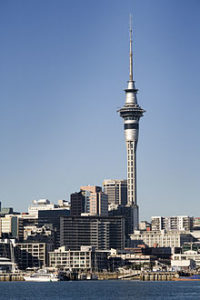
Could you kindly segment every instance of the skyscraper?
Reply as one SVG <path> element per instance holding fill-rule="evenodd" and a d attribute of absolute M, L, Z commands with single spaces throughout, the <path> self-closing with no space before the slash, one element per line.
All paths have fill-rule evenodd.
<path fill-rule="evenodd" d="M 131 227 L 134 231 L 138 226 L 138 212 L 137 197 L 136 162 L 136 151 L 138 139 L 139 127 L 139 121 L 145 111 L 138 105 L 137 100 L 137 91 L 138 91 L 135 87 L 135 83 L 133 79 L 133 65 L 132 42 L 132 27 L 130 24 L 130 52 L 129 61 L 130 67 L 129 74 L 128 87 L 129 88 L 125 89 L 126 97 L 125 105 L 119 110 L 120 115 L 124 120 L 124 129 L 125 137 L 127 152 L 127 187 L 128 185 L 127 194 L 127 206 L 131 207 L 132 223 Z"/>
<path fill-rule="evenodd" d="M 111 179 L 105 179 L 103 182 L 104 193 L 108 195 L 108 205 L 112 208 L 118 207 L 120 205 L 124 205 L 124 207 L 127 203 L 127 180 Z"/>
<path fill-rule="evenodd" d="M 102 192 L 102 188 L 98 186 L 92 186 L 88 185 L 90 186 L 81 186 L 80 190 L 85 199 L 85 213 L 87 213 L 91 215 L 102 216 L 108 216 L 108 195 Z"/>

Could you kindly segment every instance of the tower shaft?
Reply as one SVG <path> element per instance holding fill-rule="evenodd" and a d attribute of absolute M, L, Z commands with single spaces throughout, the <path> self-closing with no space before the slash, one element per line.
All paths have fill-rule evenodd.
<path fill-rule="evenodd" d="M 137 204 L 137 194 L 136 169 L 136 147 L 137 143 L 136 142 L 128 141 L 126 142 L 127 154 L 127 187 L 128 185 L 127 194 L 127 200 L 128 198 L 127 204 L 130 206 L 134 204 Z"/>

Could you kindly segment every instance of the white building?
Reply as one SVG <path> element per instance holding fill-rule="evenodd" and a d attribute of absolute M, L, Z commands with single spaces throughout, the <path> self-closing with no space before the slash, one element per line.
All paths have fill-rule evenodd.
<path fill-rule="evenodd" d="M 60 200 L 58 201 L 58 205 L 56 205 L 52 203 L 47 199 L 38 199 L 40 200 L 35 200 L 33 201 L 31 206 L 28 209 L 28 213 L 29 213 L 28 217 L 38 218 L 38 211 L 43 210 L 58 210 L 62 209 L 69 210 L 70 208 L 69 202 L 68 202 L 64 200 Z"/>
<path fill-rule="evenodd" d="M 159 231 L 134 231 L 134 233 L 130 235 L 132 246 L 136 246 L 138 244 L 144 244 L 150 247 L 156 247 L 154 246 L 161 247 L 169 247 L 171 248 L 176 247 L 180 247 L 182 246 L 184 242 L 192 242 L 193 240 L 193 236 L 189 233 L 191 232 L 172 231 L 168 231 L 163 230 Z"/>
<path fill-rule="evenodd" d="M 186 231 L 190 230 L 192 226 L 192 222 L 190 217 L 188 216 L 175 216 L 167 217 L 157 216 L 153 216 L 151 219 L 151 221 L 152 231 L 156 231 L 163 230 L 163 229 L 168 231 L 172 230 L 179 231 Z"/>
<path fill-rule="evenodd" d="M 195 269 L 196 265 L 194 261 L 189 259 L 185 259 L 187 260 L 171 260 L 171 264 L 172 270 L 181 271 L 179 270 Z"/>
<path fill-rule="evenodd" d="M 49 252 L 49 266 L 51 267 L 58 268 L 62 268 L 68 270 L 84 270 L 89 271 L 93 270 L 97 271 L 108 268 L 107 267 L 107 256 L 109 252 L 110 251 L 100 250 L 95 250 L 95 248 L 91 246 L 81 246 L 81 248 L 79 251 L 75 250 L 70 250 L 66 248 L 68 247 L 63 246 L 51 252 Z"/>
<path fill-rule="evenodd" d="M 131 251 L 125 250 L 120 251 L 116 249 L 111 249 L 110 252 L 109 258 L 112 259 L 120 259 L 124 261 L 124 263 L 139 264 L 148 264 L 148 265 L 154 262 L 155 262 L 155 257 L 151 255 L 145 255 L 141 253 L 132 253 Z"/>
<path fill-rule="evenodd" d="M 55 209 L 55 205 L 52 203 L 47 199 L 38 199 L 40 200 L 35 200 L 33 201 L 31 206 L 28 209 L 29 216 L 30 215 L 36 217 L 38 217 L 38 211 L 41 210 L 50 210 Z"/>
<path fill-rule="evenodd" d="M 180 265 L 186 261 L 193 260 L 198 268 L 199 266 L 200 268 L 200 255 L 197 251 L 189 250 L 187 251 L 186 251 L 182 254 L 173 254 L 172 257 L 172 264 L 171 264 L 172 266 L 177 265 L 178 265 L 179 262 L 180 264 Z"/>

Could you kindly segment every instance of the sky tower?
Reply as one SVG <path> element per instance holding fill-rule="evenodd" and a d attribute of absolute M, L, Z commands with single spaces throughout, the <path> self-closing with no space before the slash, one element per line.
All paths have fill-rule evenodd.
<path fill-rule="evenodd" d="M 124 130 L 127 152 L 127 197 L 127 206 L 132 208 L 131 219 L 132 219 L 131 224 L 132 230 L 137 229 L 139 219 L 138 215 L 137 196 L 137 187 L 136 164 L 136 151 L 138 139 L 139 127 L 139 121 L 145 111 L 138 105 L 137 100 L 137 91 L 138 91 L 135 87 L 135 83 L 133 79 L 133 64 L 132 41 L 132 26 L 130 21 L 130 45 L 129 68 L 129 75 L 128 86 L 125 90 L 126 98 L 124 106 L 117 111 L 121 114 L 120 115 L 124 120 Z"/>

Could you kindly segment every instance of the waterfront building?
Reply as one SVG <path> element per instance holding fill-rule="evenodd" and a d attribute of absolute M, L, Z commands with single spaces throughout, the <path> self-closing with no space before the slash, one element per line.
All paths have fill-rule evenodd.
<path fill-rule="evenodd" d="M 11 243 L 12 243 L 10 239 L 0 239 L 0 257 L 2 257 L 6 258 L 11 259 L 11 245 L 12 247 Z"/>
<path fill-rule="evenodd" d="M 194 238 L 189 231 L 183 231 L 185 232 L 179 231 L 168 231 L 163 230 L 159 231 L 134 231 L 134 233 L 130 235 L 131 241 L 131 246 L 136 248 L 138 244 L 144 244 L 148 246 L 149 247 L 168 247 L 172 248 L 176 247 L 180 247 L 186 242 L 192 242 L 195 240 Z"/>
<path fill-rule="evenodd" d="M 167 217 L 157 216 L 153 216 L 151 219 L 151 225 L 152 231 L 166 230 L 168 231 L 172 230 L 179 231 L 188 231 L 192 229 L 192 221 L 190 217 L 188 216 L 175 216 Z"/>
<path fill-rule="evenodd" d="M 64 246 L 63 246 L 58 249 L 54 250 L 53 252 L 49 252 L 49 267 L 53 267 L 55 268 L 68 270 L 79 271 L 97 271 L 97 272 L 107 268 L 107 258 L 109 251 L 101 250 L 96 250 L 95 247 L 87 246 L 82 246 L 81 245 L 80 250 L 71 250 Z"/>
<path fill-rule="evenodd" d="M 15 261 L 14 248 L 15 243 L 15 239 L 1 239 L 0 242 L 0 270 L 3 271 L 14 271 L 16 267 Z"/>
<path fill-rule="evenodd" d="M 145 111 L 138 105 L 137 98 L 137 90 L 135 86 L 135 83 L 133 79 L 133 64 L 132 41 L 132 28 L 130 28 L 130 51 L 129 60 L 130 68 L 128 86 L 125 91 L 126 95 L 126 99 L 125 104 L 119 111 L 120 115 L 124 120 L 124 130 L 127 152 L 127 184 L 128 188 L 127 197 L 127 205 L 132 209 L 131 218 L 131 224 L 132 232 L 138 228 L 139 216 L 139 211 L 137 203 L 137 187 L 136 164 L 136 152 L 138 140 L 139 126 L 139 121 Z"/>
<path fill-rule="evenodd" d="M 171 269 L 174 271 L 185 271 L 187 272 L 192 270 L 193 268 L 193 271 L 196 267 L 196 264 L 194 260 L 188 259 L 181 260 L 177 259 L 172 259 L 171 262 Z"/>
<path fill-rule="evenodd" d="M 108 179 L 105 179 L 103 182 L 103 189 L 104 193 L 108 195 L 108 202 L 109 210 L 113 209 L 114 206 L 115 208 L 119 205 L 123 205 L 124 207 L 127 203 L 127 180 Z"/>
<path fill-rule="evenodd" d="M 4 257 L 0 257 L 0 268 L 1 272 L 9 272 L 9 273 L 13 271 L 11 270 L 13 270 L 15 266 L 9 258 Z"/>
<path fill-rule="evenodd" d="M 41 268 L 47 266 L 47 254 L 48 252 L 53 250 L 51 246 L 52 245 L 46 244 L 48 243 L 28 242 L 25 242 L 21 243 L 16 243 L 15 250 L 15 255 L 17 264 L 19 268 L 20 269 L 24 270 L 27 268 L 33 268 L 33 267 L 37 268 Z"/>
<path fill-rule="evenodd" d="M 172 259 L 171 264 L 173 267 L 176 266 L 181 266 L 182 262 L 189 261 L 193 260 L 195 263 L 196 267 L 200 268 L 200 253 L 196 252 L 198 251 L 190 250 L 188 250 L 183 253 L 178 253 L 180 254 L 175 253 L 172 255 Z M 178 265 L 177 263 L 178 261 Z"/>
<path fill-rule="evenodd" d="M 129 267 L 137 265 L 144 267 L 144 266 L 149 267 L 151 267 L 154 263 L 156 259 L 156 257 L 150 254 L 143 253 L 141 250 L 141 252 L 137 252 L 133 251 L 136 249 L 129 250 L 131 249 L 126 249 L 122 251 L 119 251 L 115 249 L 111 249 L 109 257 L 111 264 L 114 263 L 114 265 L 122 266 L 127 265 L 129 265 Z"/>
<path fill-rule="evenodd" d="M 77 216 L 71 217 L 61 217 L 60 230 L 60 246 L 66 246 L 72 250 L 79 250 L 82 245 L 88 246 L 94 246 L 98 250 L 107 250 L 111 248 L 123 249 L 125 245 L 125 222 L 123 217 L 110 217 L 88 216 Z"/>

